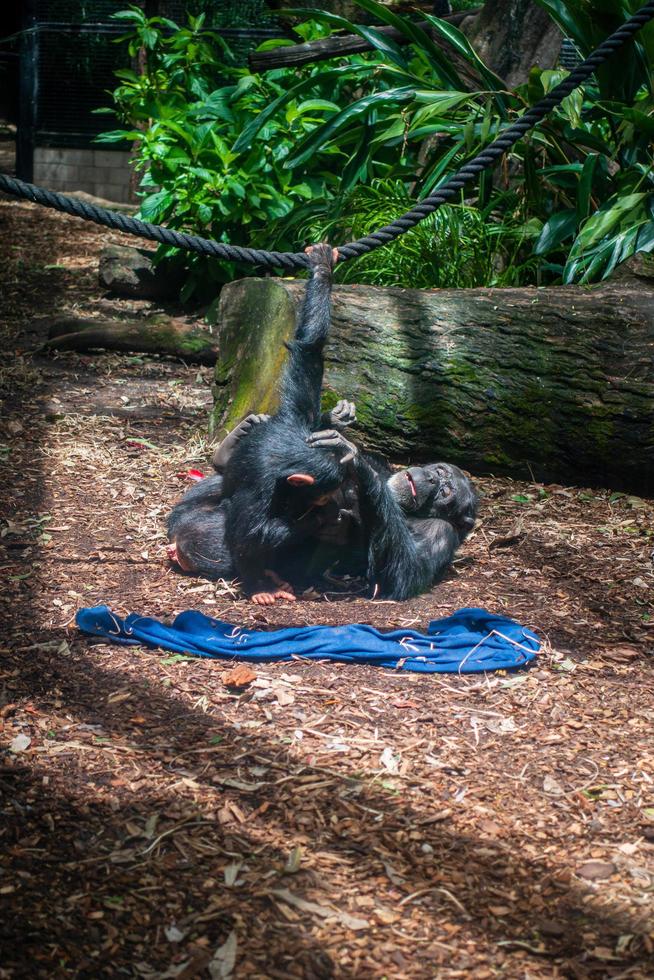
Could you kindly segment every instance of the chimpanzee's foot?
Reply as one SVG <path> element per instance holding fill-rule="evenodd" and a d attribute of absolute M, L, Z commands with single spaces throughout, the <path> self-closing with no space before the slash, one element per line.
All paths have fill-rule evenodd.
<path fill-rule="evenodd" d="M 269 415 L 262 413 L 256 414 L 252 413 L 242 420 L 221 442 L 215 449 L 212 459 L 212 464 L 218 472 L 222 472 L 230 458 L 238 442 L 243 438 L 256 426 L 269 419 Z"/>
<path fill-rule="evenodd" d="M 296 602 L 296 597 L 293 593 L 282 590 L 278 590 L 274 592 L 264 592 L 256 593 L 251 596 L 251 602 L 260 605 L 273 605 L 278 600 Z"/>
<path fill-rule="evenodd" d="M 167 555 L 170 561 L 178 565 L 180 569 L 186 572 L 190 572 L 194 570 L 191 564 L 179 550 L 176 543 L 173 540 L 167 547 Z"/>
<path fill-rule="evenodd" d="M 251 597 L 251 601 L 256 604 L 263 605 L 273 605 L 277 599 L 288 601 L 296 601 L 296 597 L 290 584 L 282 579 L 277 573 L 267 568 L 264 573 L 265 577 L 269 578 L 277 588 L 273 591 L 255 593 Z"/>
<path fill-rule="evenodd" d="M 354 403 L 346 400 L 339 400 L 335 406 L 328 414 L 328 420 L 327 424 L 336 429 L 341 430 L 355 423 L 356 421 L 356 408 Z"/>

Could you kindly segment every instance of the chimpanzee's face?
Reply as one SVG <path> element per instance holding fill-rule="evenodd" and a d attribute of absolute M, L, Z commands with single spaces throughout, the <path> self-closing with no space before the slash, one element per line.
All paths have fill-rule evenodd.
<path fill-rule="evenodd" d="M 477 497 L 471 482 L 459 468 L 451 464 L 438 462 L 420 467 L 414 466 L 393 475 L 388 481 L 388 486 L 399 505 L 407 515 L 422 518 L 438 518 L 448 521 L 461 531 L 467 531 L 473 524 L 477 506 Z"/>

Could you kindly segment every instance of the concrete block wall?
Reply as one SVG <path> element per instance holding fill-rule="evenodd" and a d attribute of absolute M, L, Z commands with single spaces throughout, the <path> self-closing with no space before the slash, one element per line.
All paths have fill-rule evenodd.
<path fill-rule="evenodd" d="M 131 203 L 130 182 L 131 170 L 129 165 L 130 151 L 40 147 L 34 149 L 33 182 L 48 189 L 63 192 L 82 191 L 116 203 Z"/>

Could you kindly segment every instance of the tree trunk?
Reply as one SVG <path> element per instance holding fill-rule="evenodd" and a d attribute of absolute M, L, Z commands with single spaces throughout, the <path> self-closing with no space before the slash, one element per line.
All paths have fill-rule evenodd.
<path fill-rule="evenodd" d="M 554 67 L 558 61 L 562 39 L 561 31 L 542 8 L 533 0 L 487 0 L 481 11 L 461 22 L 461 30 L 465 33 L 482 60 L 513 87 L 526 81 L 531 68 L 535 66 L 545 69 Z"/>
<path fill-rule="evenodd" d="M 333 327 L 326 355 L 324 407 L 329 408 L 342 396 L 357 402 L 358 440 L 396 460 L 448 460 L 477 473 L 501 473 L 548 482 L 600 485 L 640 492 L 654 492 L 654 280 L 629 279 L 592 288 L 421 290 L 346 285 L 334 288 Z M 216 368 L 214 432 L 230 428 L 249 411 L 270 411 L 276 406 L 276 386 L 285 354 L 282 343 L 292 335 L 296 307 L 305 290 L 303 281 L 247 279 L 223 287 L 218 314 L 218 335 L 221 355 Z"/>
<path fill-rule="evenodd" d="M 154 353 L 178 357 L 190 362 L 211 365 L 215 364 L 218 351 L 215 338 L 208 330 L 199 328 L 163 314 L 159 314 L 136 320 L 113 320 L 85 319 L 73 317 L 59 317 L 47 318 L 48 338 L 44 345 L 45 350 L 73 350 L 82 351 L 101 348 L 129 352 Z"/>

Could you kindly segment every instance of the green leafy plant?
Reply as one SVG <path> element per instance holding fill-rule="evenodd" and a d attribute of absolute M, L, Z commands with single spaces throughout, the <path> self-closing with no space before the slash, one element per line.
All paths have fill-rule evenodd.
<path fill-rule="evenodd" d="M 121 83 L 113 93 L 116 115 L 131 127 L 111 131 L 98 138 L 104 143 L 132 141 L 137 149 L 136 167 L 142 172 L 140 216 L 149 221 L 187 229 L 233 244 L 248 245 L 265 235 L 266 229 L 307 199 L 327 197 L 337 179 L 332 168 L 321 166 L 285 168 L 284 161 L 305 133 L 339 108 L 331 100 L 316 96 L 287 100 L 284 112 L 264 121 L 255 140 L 244 150 L 234 148 L 238 136 L 253 117 L 262 117 L 264 108 L 281 93 L 285 72 L 271 73 L 264 79 L 234 65 L 228 46 L 215 32 L 204 30 L 204 15 L 190 19 L 186 29 L 164 18 L 148 18 L 136 7 L 114 15 L 132 28 L 126 39 L 131 56 L 145 55 L 143 72 L 126 69 L 117 73 Z M 187 298 L 201 284 L 224 281 L 234 276 L 235 266 L 194 256 L 186 258 L 191 270 L 182 297 Z M 338 154 L 337 148 L 325 149 L 322 160 Z M 160 255 L 176 254 L 171 249 L 160 249 Z"/>
<path fill-rule="evenodd" d="M 539 234 L 540 223 L 533 226 L 513 224 L 499 218 L 501 200 L 497 199 L 494 205 L 482 210 L 464 204 L 443 206 L 398 240 L 357 260 L 336 266 L 336 281 L 419 288 L 472 287 L 487 285 L 512 285 L 525 279 L 527 271 L 521 258 L 525 243 Z M 385 225 L 410 208 L 413 202 L 403 180 L 374 179 L 370 185 L 359 185 L 336 204 L 328 201 L 321 214 L 314 213 L 304 222 L 296 226 L 296 234 L 303 240 L 327 240 L 340 242 L 360 238 Z"/>
<path fill-rule="evenodd" d="M 493 219 L 510 230 L 523 227 L 534 240 L 533 261 L 519 263 L 518 281 L 531 274 L 539 282 L 590 282 L 605 277 L 632 252 L 654 248 L 652 188 L 652 135 L 654 128 L 651 69 L 653 28 L 647 28 L 640 40 L 615 57 L 608 70 L 598 72 L 599 81 L 573 93 L 547 119 L 512 149 L 497 173 L 482 175 L 478 194 L 482 211 L 503 191 Z M 292 167 L 335 145 L 349 156 L 340 193 L 345 199 L 358 182 L 369 183 L 378 177 L 402 179 L 421 198 L 496 137 L 507 124 L 540 99 L 568 74 L 563 70 L 533 70 L 528 83 L 509 93 L 501 81 L 483 64 L 461 32 L 444 21 L 426 15 L 433 32 L 446 46 L 442 48 L 412 20 L 397 14 L 375 0 L 358 0 L 358 5 L 376 20 L 400 31 L 410 43 L 402 48 L 373 28 L 362 27 L 323 11 L 312 14 L 326 25 L 364 35 L 375 49 L 371 55 L 349 61 L 353 81 L 363 62 L 375 65 L 376 88 L 353 100 L 307 134 L 289 156 L 285 166 Z M 588 54 L 639 4 L 634 0 L 605 0 L 601 17 L 589 16 L 586 0 L 540 0 L 582 50 Z M 262 120 L 255 118 L 241 135 L 237 145 L 245 147 L 255 137 Z M 266 111 L 266 120 L 283 109 L 288 94 L 282 93 Z M 477 79 L 478 89 L 470 90 L 470 77 Z M 464 79 L 462 63 L 469 69 Z"/>
<path fill-rule="evenodd" d="M 295 29 L 304 40 L 341 30 L 366 37 L 374 50 L 297 70 L 273 70 L 260 77 L 236 66 L 227 45 L 199 16 L 182 28 L 164 18 L 147 18 L 137 7 L 115 15 L 129 26 L 128 50 L 144 64 L 143 72 L 124 71 L 114 95 L 117 113 L 126 127 L 104 135 L 105 141 L 134 140 L 142 181 L 142 217 L 238 244 L 297 250 L 307 241 L 327 235 L 336 242 L 359 236 L 393 219 L 440 184 L 567 75 L 562 69 L 533 70 L 527 83 L 512 92 L 480 59 L 465 36 L 448 22 L 426 14 L 430 32 L 376 0 L 356 0 L 370 20 L 396 28 L 409 43 L 401 46 L 380 31 L 322 10 L 299 10 L 296 15 L 311 18 Z M 583 91 L 577 90 L 537 128 L 520 141 L 495 171 L 483 174 L 472 199 L 444 208 L 396 243 L 338 271 L 343 280 L 424 286 L 598 281 L 635 251 L 654 249 L 654 185 L 652 174 L 654 103 L 651 71 L 654 28 L 650 27 Z M 589 16 L 587 0 L 539 0 L 586 55 L 639 4 L 637 0 L 603 0 L 601 14 Z M 224 281 L 238 272 L 233 265 L 184 256 L 190 271 L 185 296 L 204 283 Z"/>

